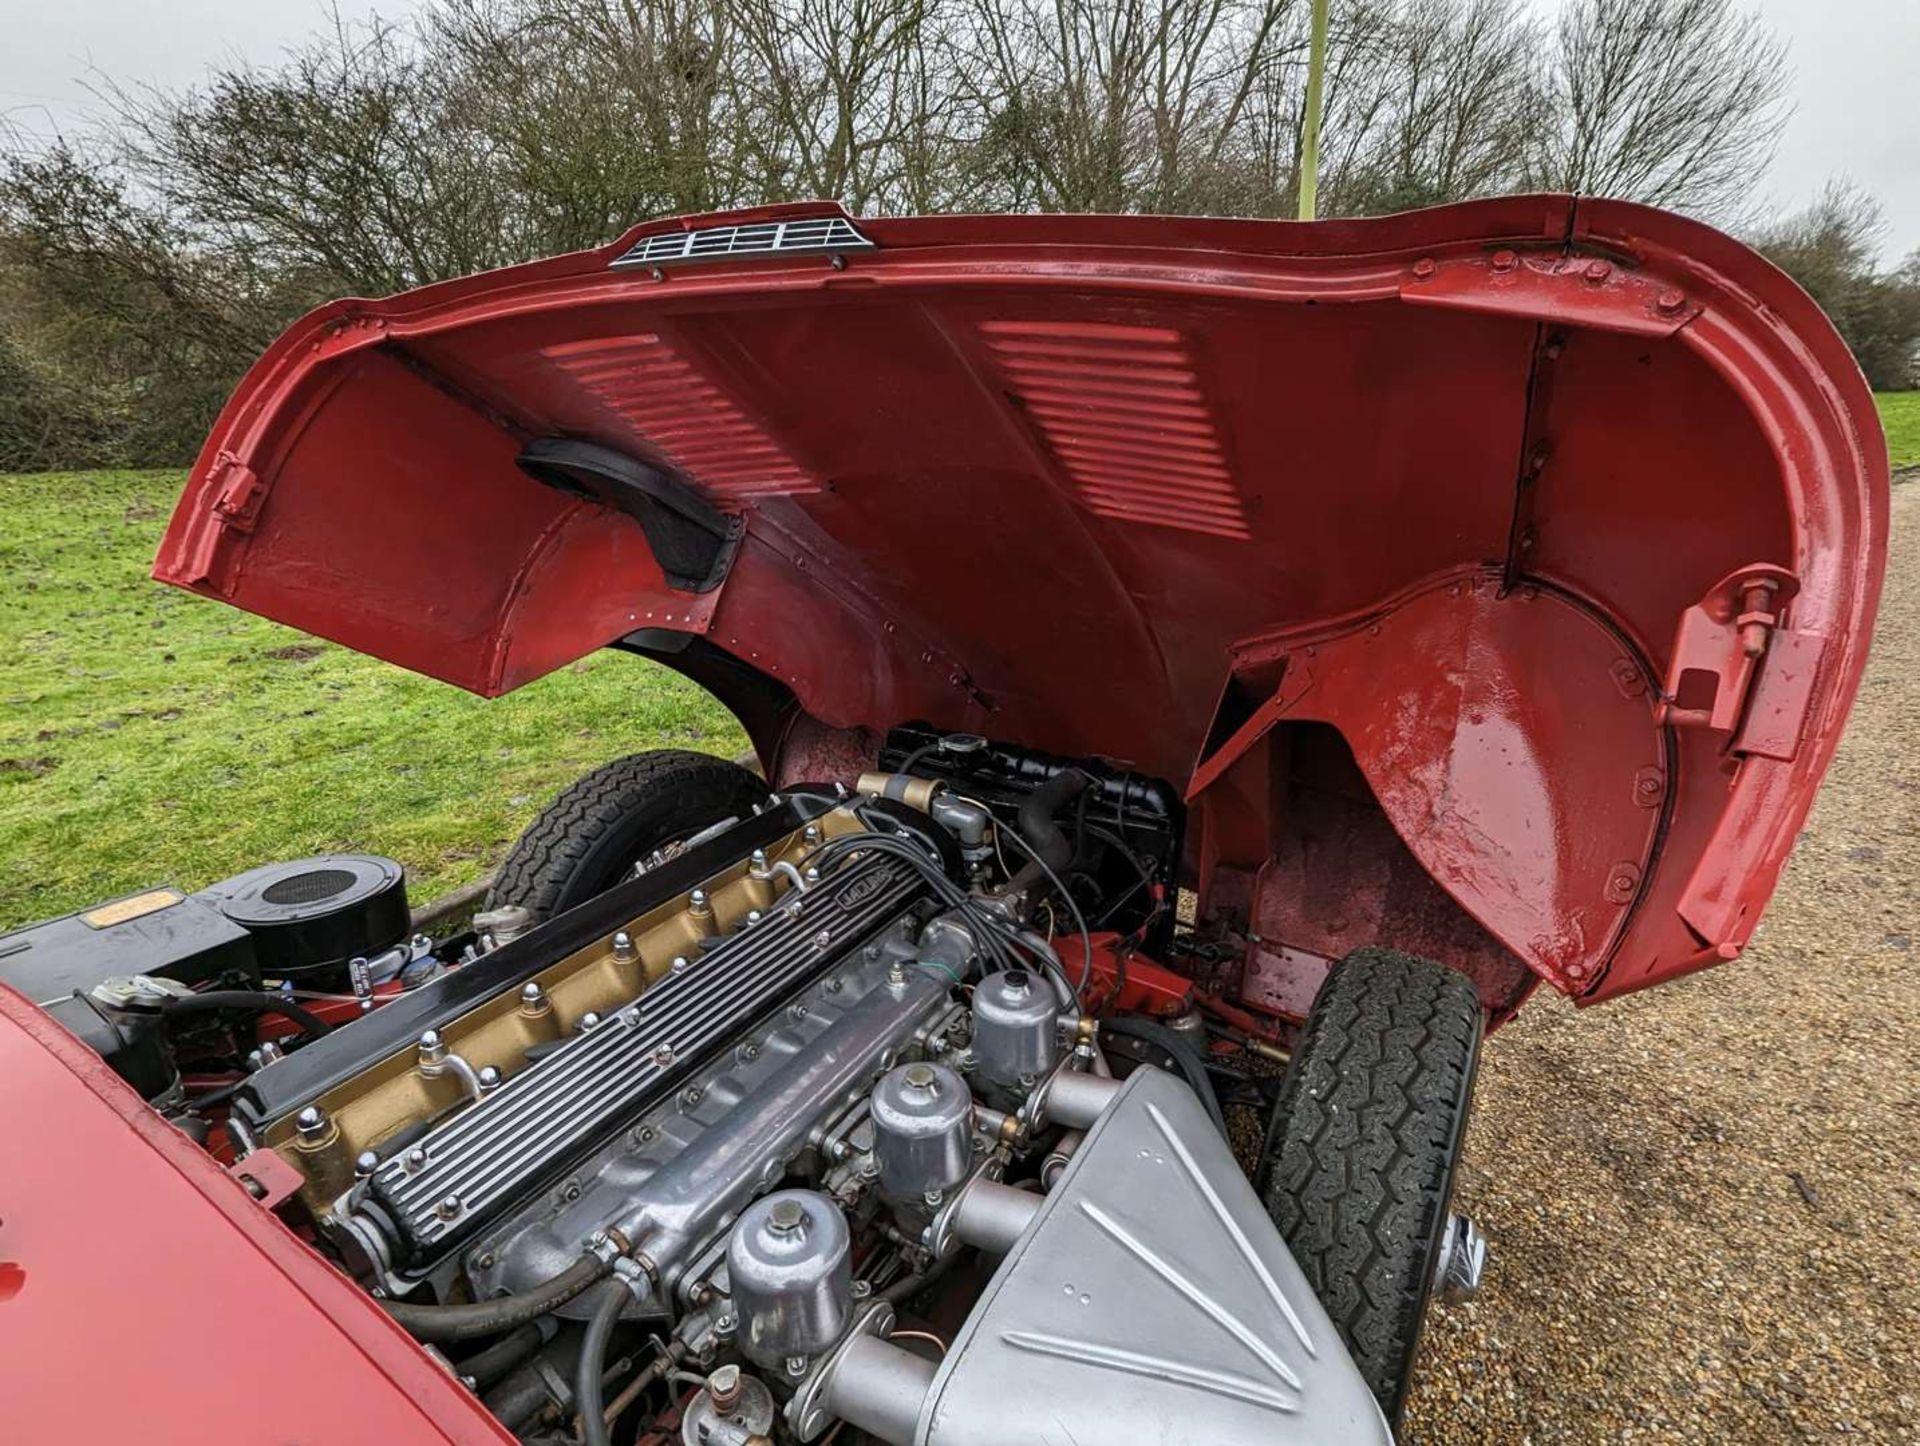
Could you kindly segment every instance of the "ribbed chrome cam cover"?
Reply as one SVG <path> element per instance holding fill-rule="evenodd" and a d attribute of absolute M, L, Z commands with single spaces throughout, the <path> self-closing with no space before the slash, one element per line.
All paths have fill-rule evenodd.
<path fill-rule="evenodd" d="M 576 1036 L 426 1137 L 418 1148 L 389 1158 L 371 1177 L 371 1192 L 401 1238 L 406 1264 L 443 1252 L 471 1235 L 501 1207 L 523 1198 L 531 1182 L 604 1136 L 618 1122 L 666 1094 L 716 1051 L 727 1049 L 753 1023 L 925 890 L 909 865 L 879 855 L 854 859 L 805 891 L 792 890 L 768 916 L 725 939 L 683 972 L 669 975 L 587 1033 Z"/>

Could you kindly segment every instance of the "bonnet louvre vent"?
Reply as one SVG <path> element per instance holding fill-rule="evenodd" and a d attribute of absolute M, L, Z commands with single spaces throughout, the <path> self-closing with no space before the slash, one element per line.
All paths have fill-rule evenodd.
<path fill-rule="evenodd" d="M 822 489 L 818 478 L 800 465 L 724 393 L 656 334 L 642 334 L 555 346 L 543 355 L 630 427 L 661 458 L 720 497 L 739 499 L 812 493 Z"/>
<path fill-rule="evenodd" d="M 614 268 L 734 260 L 775 255 L 872 249 L 873 244 L 842 216 L 720 226 L 690 231 L 667 232 L 642 238 L 611 264 Z"/>
<path fill-rule="evenodd" d="M 1025 410 L 1089 511 L 1109 518 L 1239 540 L 1250 536 L 1244 509 L 1221 450 L 1207 401 L 1181 334 L 1171 329 L 1098 323 L 989 322 L 980 328 Z"/>

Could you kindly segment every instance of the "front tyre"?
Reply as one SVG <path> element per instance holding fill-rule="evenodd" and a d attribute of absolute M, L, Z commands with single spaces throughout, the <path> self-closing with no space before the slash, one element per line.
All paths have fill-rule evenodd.
<path fill-rule="evenodd" d="M 1392 1424 L 1398 1426 L 1447 1227 L 1451 1194 L 1484 1028 L 1484 1011 L 1470 981 L 1442 965 L 1383 948 L 1362 948 L 1336 963 L 1314 1001 L 1276 1106 L 1257 1180 L 1268 1210 Z"/>
<path fill-rule="evenodd" d="M 565 789 L 531 823 L 511 848 L 487 896 L 488 910 L 514 904 L 527 908 L 536 924 L 567 910 L 630 877 L 637 867 L 715 823 L 747 814 L 767 797 L 767 786 L 756 775 L 729 761 L 685 750 L 661 750 L 628 756 L 598 768 Z"/>

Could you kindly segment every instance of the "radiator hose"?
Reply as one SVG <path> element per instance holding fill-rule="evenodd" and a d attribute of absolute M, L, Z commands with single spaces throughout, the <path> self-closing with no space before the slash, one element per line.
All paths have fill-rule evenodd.
<path fill-rule="evenodd" d="M 1055 820 L 1055 815 L 1086 790 L 1089 780 L 1085 773 L 1076 768 L 1067 768 L 1056 774 L 1024 799 L 1016 812 L 1021 833 L 1033 847 L 1037 855 L 1056 871 L 1064 870 L 1072 858 L 1072 842 Z"/>
<path fill-rule="evenodd" d="M 546 1342 L 548 1332 L 538 1323 L 530 1323 L 518 1328 L 492 1345 L 457 1363 L 456 1372 L 471 1381 L 476 1392 L 484 1392 L 503 1378 Z"/>
<path fill-rule="evenodd" d="M 1009 892 L 1017 892 L 1038 883 L 1050 868 L 1055 875 L 1062 874 L 1073 859 L 1073 842 L 1056 821 L 1055 815 L 1084 792 L 1089 784 L 1088 775 L 1076 768 L 1065 768 L 1026 796 L 1017 810 L 1017 830 L 1033 854 L 1034 860 L 1017 871 L 1009 882 Z"/>
<path fill-rule="evenodd" d="M 472 1303 L 445 1305 L 389 1301 L 381 1302 L 389 1315 L 418 1339 L 438 1343 L 461 1341 L 525 1325 L 571 1300 L 611 1273 L 611 1265 L 594 1254 L 585 1254 L 557 1275 L 525 1292 Z"/>

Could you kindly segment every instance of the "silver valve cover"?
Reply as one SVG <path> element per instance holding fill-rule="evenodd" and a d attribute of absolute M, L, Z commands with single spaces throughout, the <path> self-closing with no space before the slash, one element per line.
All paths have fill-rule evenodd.
<path fill-rule="evenodd" d="M 396 1264 L 415 1265 L 470 1240 L 498 1211 L 525 1201 L 531 1184 L 658 1100 L 669 1099 L 704 1063 L 733 1048 L 754 1023 L 807 983 L 834 969 L 845 954 L 927 894 L 925 884 L 910 868 L 881 855 L 852 860 L 816 887 L 794 891 L 781 909 L 721 942 L 693 967 L 668 975 L 627 1006 L 567 1041 L 548 1058 L 519 1073 L 409 1150 L 381 1162 L 368 1183 L 380 1213 L 369 1212 L 363 1228 L 390 1238 L 386 1248 Z"/>

